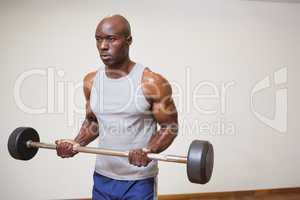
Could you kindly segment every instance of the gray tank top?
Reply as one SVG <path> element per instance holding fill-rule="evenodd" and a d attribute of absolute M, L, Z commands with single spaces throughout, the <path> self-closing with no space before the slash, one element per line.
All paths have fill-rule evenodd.
<path fill-rule="evenodd" d="M 145 98 L 142 90 L 141 83 L 143 72 L 145 68 L 142 64 L 135 64 L 128 75 L 115 79 L 107 77 L 105 72 L 104 67 L 98 70 L 92 87 L 90 101 L 91 107 L 99 122 L 99 147 L 101 148 L 125 151 L 146 147 L 151 137 L 157 130 L 156 122 L 153 117 L 150 111 L 151 106 Z M 129 164 L 128 157 L 119 157 L 113 156 L 97 155 L 95 169 L 96 172 L 102 175 L 119 180 L 138 180 L 156 176 L 158 172 L 157 161 L 151 161 L 147 167 L 139 167 Z"/>

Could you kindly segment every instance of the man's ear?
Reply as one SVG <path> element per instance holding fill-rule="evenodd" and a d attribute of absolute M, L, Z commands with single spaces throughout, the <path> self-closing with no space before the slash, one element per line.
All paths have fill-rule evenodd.
<path fill-rule="evenodd" d="M 129 46 L 130 45 L 132 44 L 132 36 L 128 36 L 126 39 L 126 40 Z"/>

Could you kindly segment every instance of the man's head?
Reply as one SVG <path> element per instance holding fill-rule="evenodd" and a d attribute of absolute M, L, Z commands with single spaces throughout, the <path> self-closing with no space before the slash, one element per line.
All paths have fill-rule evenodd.
<path fill-rule="evenodd" d="M 97 46 L 101 59 L 105 65 L 112 67 L 116 67 L 120 64 L 129 59 L 129 47 L 132 42 L 131 31 L 129 22 L 121 15 L 114 15 L 105 18 L 101 20 L 97 27 L 96 31 L 95 36 L 97 42 Z"/>

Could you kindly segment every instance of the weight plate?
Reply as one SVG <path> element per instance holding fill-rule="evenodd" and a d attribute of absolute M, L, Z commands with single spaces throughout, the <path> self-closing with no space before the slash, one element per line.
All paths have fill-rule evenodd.
<path fill-rule="evenodd" d="M 38 148 L 28 148 L 26 144 L 26 142 L 30 140 L 35 142 L 39 142 L 40 140 L 37 131 L 32 128 L 28 127 L 19 127 L 14 130 L 11 134 L 8 140 L 8 150 L 11 156 L 16 159 L 23 160 L 29 160 L 34 157 L 38 150 Z"/>
<path fill-rule="evenodd" d="M 188 178 L 190 182 L 195 183 L 206 184 L 210 179 L 212 174 L 214 162 L 214 153 L 212 144 L 211 144 L 207 141 L 196 140 L 191 143 L 191 144 L 189 148 L 187 162 L 187 170 Z"/>

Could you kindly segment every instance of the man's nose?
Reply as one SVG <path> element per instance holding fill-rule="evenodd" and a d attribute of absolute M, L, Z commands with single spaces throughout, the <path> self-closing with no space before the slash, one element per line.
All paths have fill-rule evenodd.
<path fill-rule="evenodd" d="M 100 45 L 100 49 L 103 50 L 107 50 L 109 46 L 108 47 L 108 42 L 105 40 L 103 40 Z"/>

